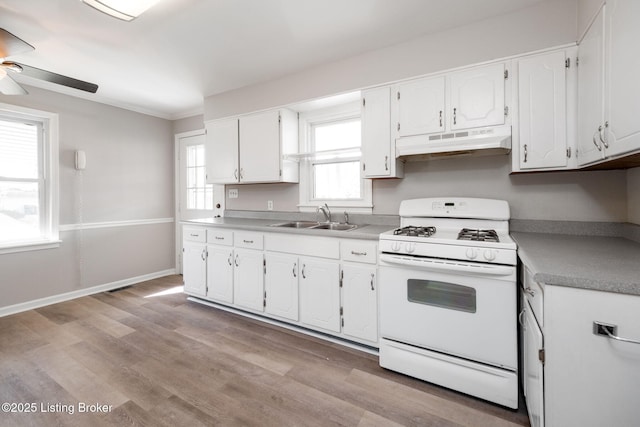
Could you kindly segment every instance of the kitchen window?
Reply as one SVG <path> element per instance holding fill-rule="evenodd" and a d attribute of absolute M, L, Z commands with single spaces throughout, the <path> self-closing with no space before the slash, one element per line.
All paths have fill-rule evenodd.
<path fill-rule="evenodd" d="M 300 118 L 300 150 L 302 154 L 300 160 L 300 211 L 315 211 L 317 207 L 326 203 L 332 208 L 349 210 L 351 212 L 371 213 L 371 181 L 360 177 L 361 165 L 361 125 L 359 104 L 355 103 L 326 109 L 301 113 Z"/>
<path fill-rule="evenodd" d="M 57 202 L 57 176 L 58 160 L 57 137 L 57 115 L 0 103 L 0 253 L 55 247 L 58 245 Z"/>

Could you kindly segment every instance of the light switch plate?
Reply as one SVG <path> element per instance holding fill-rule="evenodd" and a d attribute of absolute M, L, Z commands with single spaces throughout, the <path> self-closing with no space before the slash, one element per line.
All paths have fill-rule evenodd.
<path fill-rule="evenodd" d="M 238 190 L 237 188 L 233 188 L 228 190 L 228 196 L 230 199 L 237 198 L 238 198 L 239 194 Z"/>

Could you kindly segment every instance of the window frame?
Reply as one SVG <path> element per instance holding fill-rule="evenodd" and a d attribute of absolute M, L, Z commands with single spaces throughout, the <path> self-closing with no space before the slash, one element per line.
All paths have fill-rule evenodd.
<path fill-rule="evenodd" d="M 37 180 L 38 184 L 40 206 L 39 207 L 40 217 L 41 237 L 34 239 L 0 242 L 0 254 L 54 248 L 59 247 L 60 243 L 59 236 L 59 157 L 58 142 L 59 123 L 58 114 L 4 103 L 0 103 L 0 116 L 9 121 L 16 121 L 28 123 L 37 123 L 41 128 L 39 139 L 39 175 Z"/>
<path fill-rule="evenodd" d="M 318 125 L 357 119 L 361 121 L 361 111 L 359 101 L 317 110 L 301 112 L 299 116 L 299 139 L 300 165 L 299 200 L 298 208 L 302 212 L 315 212 L 319 206 L 326 204 L 331 208 L 340 209 L 347 209 L 353 213 L 372 213 L 372 181 L 362 177 L 362 171 L 360 166 L 360 175 L 361 195 L 360 199 L 320 199 L 314 197 L 314 164 L 327 164 L 354 161 L 362 162 L 362 152 L 361 145 L 358 149 L 344 150 L 345 153 L 340 154 L 340 150 L 333 150 L 328 153 L 334 153 L 334 158 L 324 158 L 317 156 L 313 146 L 313 127 Z M 354 152 L 350 156 L 350 151 Z"/>

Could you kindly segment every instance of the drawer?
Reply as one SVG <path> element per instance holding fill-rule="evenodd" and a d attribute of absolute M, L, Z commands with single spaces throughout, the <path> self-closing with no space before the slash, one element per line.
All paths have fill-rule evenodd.
<path fill-rule="evenodd" d="M 241 232 L 236 232 L 234 242 L 235 247 L 243 248 L 256 249 L 263 250 L 263 233 Z"/>
<path fill-rule="evenodd" d="M 522 271 L 523 279 L 522 277 L 523 291 L 527 300 L 531 307 L 534 315 L 540 326 L 543 329 L 544 323 L 543 301 L 544 301 L 542 286 L 534 280 L 532 272 L 525 266 L 523 266 Z"/>
<path fill-rule="evenodd" d="M 377 260 L 377 242 L 369 241 L 347 240 L 343 240 L 341 243 L 341 257 L 343 261 L 359 262 L 363 263 L 376 264 Z"/>
<path fill-rule="evenodd" d="M 186 226 L 183 229 L 183 240 L 188 241 L 198 242 L 202 242 L 202 243 L 206 242 L 206 228 Z"/>
<path fill-rule="evenodd" d="M 207 229 L 207 243 L 211 244 L 215 244 L 227 246 L 233 246 L 233 231 L 220 229 Z"/>

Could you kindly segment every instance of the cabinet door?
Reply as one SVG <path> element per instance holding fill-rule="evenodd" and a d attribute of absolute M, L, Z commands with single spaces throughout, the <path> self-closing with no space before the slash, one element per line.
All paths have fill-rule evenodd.
<path fill-rule="evenodd" d="M 216 183 L 220 184 L 231 183 L 237 183 L 239 179 L 238 154 L 238 119 L 227 119 L 218 121 L 205 123 L 206 132 L 205 147 L 207 178 L 207 183 Z"/>
<path fill-rule="evenodd" d="M 561 51 L 523 59 L 518 62 L 519 145 L 520 149 L 519 162 L 520 169 L 557 168 L 566 167 L 568 162 L 567 151 L 567 122 L 566 77 L 565 52 Z"/>
<path fill-rule="evenodd" d="M 604 12 L 602 8 L 578 47 L 578 53 L 578 165 L 585 165 L 604 158 L 604 147 L 600 139 L 599 126 L 603 125 L 604 55 Z"/>
<path fill-rule="evenodd" d="M 416 80 L 399 84 L 396 98 L 398 105 L 398 127 L 397 131 L 399 137 L 443 132 L 445 121 L 445 78 L 443 77 Z"/>
<path fill-rule="evenodd" d="M 377 296 L 376 269 L 373 267 L 367 267 L 348 265 L 344 264 L 342 268 L 342 296 L 343 318 L 342 332 L 346 335 L 377 343 L 378 339 Z"/>
<path fill-rule="evenodd" d="M 276 182 L 280 180 L 281 166 L 280 133 L 280 116 L 279 111 L 274 110 L 266 112 L 244 116 L 239 119 L 240 137 L 240 182 Z"/>
<path fill-rule="evenodd" d="M 450 130 L 456 130 L 505 124 L 505 65 L 500 63 L 459 72 L 451 74 L 448 79 L 449 102 L 448 107 L 448 121 Z"/>
<path fill-rule="evenodd" d="M 527 304 L 525 309 L 523 325 L 524 335 L 523 334 L 525 356 L 524 357 L 524 386 L 527 406 L 531 427 L 544 427 L 544 386 L 543 365 L 539 357 L 539 350 L 543 349 L 543 338 L 542 333 L 536 322 L 531 309 Z"/>
<path fill-rule="evenodd" d="M 201 243 L 197 243 L 185 241 L 183 244 L 183 270 L 184 292 L 190 294 L 200 296 L 206 296 L 207 291 L 206 274 L 207 276 L 206 263 L 206 245 Z"/>
<path fill-rule="evenodd" d="M 303 323 L 314 327 L 318 327 L 329 331 L 340 332 L 340 317 L 339 264 L 335 262 L 305 258 L 300 258 L 300 318 Z"/>
<path fill-rule="evenodd" d="M 207 260 L 207 296 L 216 301 L 229 304 L 233 303 L 233 269 L 234 253 L 232 248 L 228 246 L 208 245 L 207 248 L 208 255 Z"/>
<path fill-rule="evenodd" d="M 264 260 L 262 251 L 247 249 L 238 249 L 236 248 L 234 252 L 234 303 L 241 307 L 258 311 L 262 311 L 264 306 L 263 283 L 264 278 L 263 267 Z"/>
<path fill-rule="evenodd" d="M 607 154 L 612 156 L 640 149 L 640 121 L 637 116 L 640 111 L 640 55 L 637 54 L 640 37 L 640 1 L 629 1 L 613 0 L 606 3 L 606 31 L 605 62 L 606 66 L 605 101 L 605 140 L 608 144 Z"/>
<path fill-rule="evenodd" d="M 265 300 L 266 298 L 265 312 L 274 315 L 295 321 L 298 321 L 298 260 L 297 256 L 282 254 L 275 254 L 267 253 L 265 256 L 266 267 L 265 276 Z"/>
<path fill-rule="evenodd" d="M 361 112 L 362 124 L 362 164 L 364 177 L 386 177 L 391 176 L 391 169 L 392 163 L 395 164 L 395 151 L 393 142 L 391 137 L 390 110 L 390 86 L 363 91 L 363 100 Z"/>

